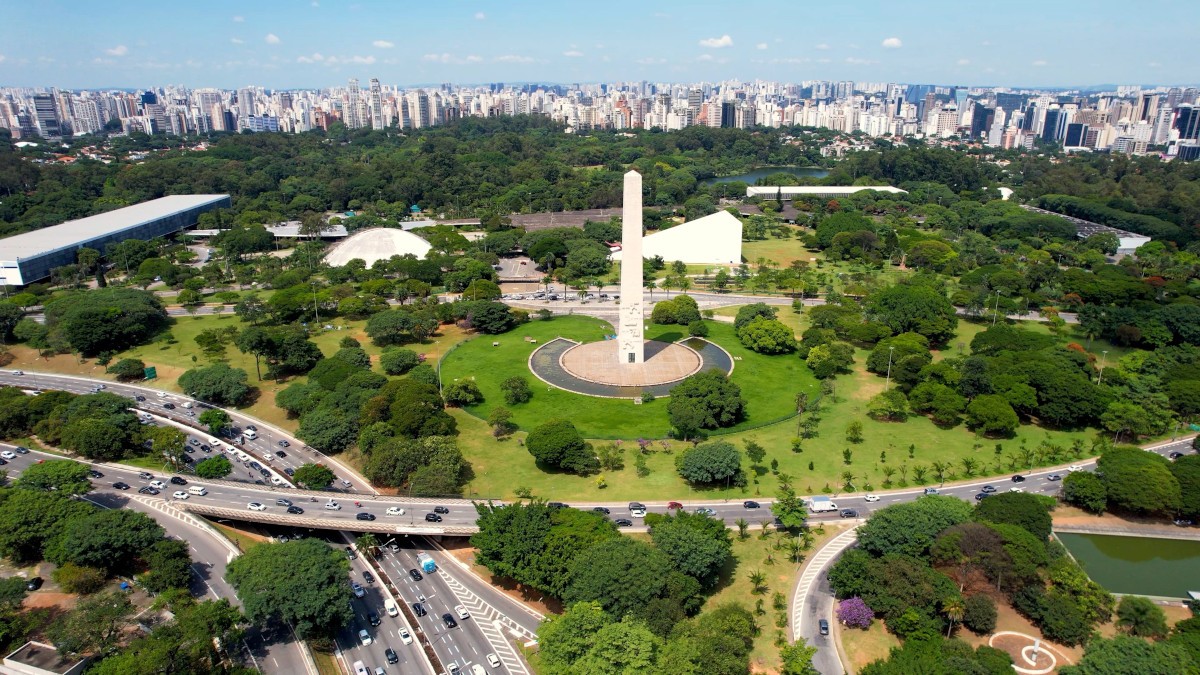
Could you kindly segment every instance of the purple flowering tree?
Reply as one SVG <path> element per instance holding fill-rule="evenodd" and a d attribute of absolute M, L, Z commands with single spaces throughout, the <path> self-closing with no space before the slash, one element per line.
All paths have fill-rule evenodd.
<path fill-rule="evenodd" d="M 837 609 L 837 619 L 846 626 L 865 629 L 869 628 L 874 617 L 874 612 L 860 597 L 856 596 L 840 602 Z"/>

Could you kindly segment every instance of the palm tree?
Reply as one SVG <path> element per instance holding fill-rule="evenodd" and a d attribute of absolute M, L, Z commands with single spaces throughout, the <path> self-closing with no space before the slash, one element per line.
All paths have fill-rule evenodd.
<path fill-rule="evenodd" d="M 945 478 L 945 474 L 949 466 L 947 463 L 939 461 L 933 461 L 931 465 L 939 482 L 944 482 Z"/>
<path fill-rule="evenodd" d="M 379 543 L 376 537 L 373 533 L 368 532 L 357 536 L 356 543 L 360 550 L 364 550 L 373 555 L 379 547 Z"/>
<path fill-rule="evenodd" d="M 766 585 L 766 575 L 760 570 L 757 569 L 750 572 L 748 577 L 753 587 L 752 592 L 755 594 L 760 594 L 764 593 L 769 589 Z"/>
<path fill-rule="evenodd" d="M 815 542 L 815 536 L 811 530 L 804 528 L 798 536 L 801 542 L 803 549 L 807 551 L 811 549 Z"/>
<path fill-rule="evenodd" d="M 690 278 L 686 276 L 680 276 L 677 281 L 677 286 L 681 293 L 685 292 L 691 288 L 692 282 Z"/>
<path fill-rule="evenodd" d="M 968 458 L 963 458 L 960 462 L 962 466 L 964 475 L 970 477 L 973 475 L 977 467 L 977 463 L 974 459 Z"/>
<path fill-rule="evenodd" d="M 739 517 L 735 522 L 738 530 L 738 536 L 740 540 L 744 540 L 748 538 L 748 531 L 749 525 L 748 521 L 744 518 Z"/>
<path fill-rule="evenodd" d="M 948 600 L 943 603 L 943 612 L 947 617 L 949 621 L 947 636 L 949 638 L 955 623 L 962 621 L 965 609 L 960 597 L 957 596 Z"/>
<path fill-rule="evenodd" d="M 801 542 L 796 539 L 788 538 L 785 546 L 788 559 L 792 562 L 798 564 L 804 560 L 804 548 Z"/>
<path fill-rule="evenodd" d="M 782 472 L 777 475 L 780 489 L 787 489 L 791 487 L 791 481 L 793 477 L 787 473 Z"/>
<path fill-rule="evenodd" d="M 844 471 L 841 475 L 843 482 L 844 488 L 849 491 L 854 489 L 854 483 L 853 485 L 854 475 L 851 471 Z"/>
<path fill-rule="evenodd" d="M 885 486 L 890 486 L 892 482 L 892 477 L 896 472 L 896 468 L 889 466 L 883 466 L 882 471 L 885 477 Z"/>
<path fill-rule="evenodd" d="M 925 477 L 928 472 L 928 468 L 923 465 L 917 465 L 913 467 L 914 479 L 918 484 L 925 483 Z"/>

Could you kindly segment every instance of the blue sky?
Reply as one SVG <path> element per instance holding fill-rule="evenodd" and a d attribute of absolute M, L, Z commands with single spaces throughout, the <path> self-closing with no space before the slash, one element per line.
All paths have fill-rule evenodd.
<path fill-rule="evenodd" d="M 1192 84 L 1200 82 L 1200 62 L 1193 49 L 1200 13 L 1197 0 L 1145 0 L 1134 4 L 1104 0 L 1081 3 L 1056 0 L 959 1 L 795 0 L 778 2 L 609 0 L 595 2 L 514 0 L 507 2 L 440 0 L 349 1 L 317 0 L 102 2 L 38 0 L 7 3 L 0 26 L 0 86 L 133 87 L 167 84 L 232 88 L 252 84 L 275 88 L 337 86 L 350 77 L 377 78 L 389 84 L 509 82 L 714 81 L 730 78 L 794 81 L 809 79 L 1044 86 L 1115 84 Z"/>

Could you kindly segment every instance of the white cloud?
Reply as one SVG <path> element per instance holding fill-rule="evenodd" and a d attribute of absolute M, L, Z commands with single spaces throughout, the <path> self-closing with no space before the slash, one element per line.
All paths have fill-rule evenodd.
<path fill-rule="evenodd" d="M 297 62 L 302 63 L 309 64 L 324 61 L 324 56 L 319 53 L 315 53 L 310 56 L 302 56 L 297 58 Z"/>
<path fill-rule="evenodd" d="M 236 15 L 232 17 L 232 21 L 235 22 L 240 23 L 244 22 L 244 17 L 239 15 Z"/>
<path fill-rule="evenodd" d="M 510 54 L 508 55 L 502 55 L 494 58 L 492 61 L 504 63 L 514 63 L 525 64 L 532 63 L 536 60 L 531 57 Z"/>
<path fill-rule="evenodd" d="M 962 66 L 966 66 L 970 64 L 970 60 L 965 58 L 964 58 L 957 60 L 957 65 Z"/>
<path fill-rule="evenodd" d="M 241 45 L 239 44 L 244 44 L 244 40 L 243 40 L 239 38 L 235 37 L 230 39 L 231 43 Z"/>
<path fill-rule="evenodd" d="M 883 48 L 892 49 L 897 49 L 902 47 L 902 42 L 900 38 L 896 37 L 890 37 L 883 40 L 881 44 Z"/>
<path fill-rule="evenodd" d="M 375 56 L 361 56 L 355 55 L 348 57 L 329 57 L 324 61 L 328 65 L 351 64 L 358 65 L 370 65 L 376 62 Z"/>
<path fill-rule="evenodd" d="M 109 49 L 105 49 L 105 53 L 111 56 L 123 56 L 127 54 L 128 50 L 127 46 L 123 45 L 119 45 Z"/>
<path fill-rule="evenodd" d="M 570 50 L 563 52 L 563 56 L 571 58 L 576 58 L 584 56 L 583 52 L 576 50 Z"/>
<path fill-rule="evenodd" d="M 811 63 L 811 59 L 804 57 L 790 57 L 786 58 L 777 58 L 767 61 L 767 63 L 774 64 L 781 64 L 794 65 Z"/>
<path fill-rule="evenodd" d="M 268 33 L 264 38 L 266 43 L 272 45 L 276 45 L 281 43 L 281 39 L 276 35 L 272 33 Z"/>
<path fill-rule="evenodd" d="M 664 64 L 668 61 L 664 58 L 643 57 L 635 60 L 635 63 L 642 65 L 657 65 Z"/>
<path fill-rule="evenodd" d="M 822 44 L 819 44 L 814 47 L 815 49 L 824 51 L 830 49 L 829 45 L 825 43 L 820 43 Z"/>
<path fill-rule="evenodd" d="M 761 50 L 767 50 L 769 47 L 767 43 L 759 43 L 756 45 L 756 49 Z"/>
<path fill-rule="evenodd" d="M 483 61 L 481 57 L 474 55 L 470 55 L 463 57 L 447 53 L 436 54 L 435 52 L 421 56 L 421 60 L 425 62 L 431 62 L 460 65 L 470 63 L 479 63 Z"/>
<path fill-rule="evenodd" d="M 394 47 L 394 43 L 390 41 L 384 40 L 376 40 L 372 43 L 376 48 L 388 49 Z"/>
<path fill-rule="evenodd" d="M 718 38 L 710 38 L 704 39 L 699 42 L 700 46 L 711 48 L 724 48 L 733 46 L 733 40 L 727 33 Z"/>
<path fill-rule="evenodd" d="M 481 11 L 474 14 L 474 18 L 481 21 L 486 19 L 486 14 Z"/>
<path fill-rule="evenodd" d="M 1036 60 L 1031 63 L 1032 66 L 1039 67 L 1043 67 L 1047 65 L 1047 61 L 1043 60 Z"/>
<path fill-rule="evenodd" d="M 991 46 L 992 43 L 988 40 L 984 40 L 980 45 L 986 47 Z"/>

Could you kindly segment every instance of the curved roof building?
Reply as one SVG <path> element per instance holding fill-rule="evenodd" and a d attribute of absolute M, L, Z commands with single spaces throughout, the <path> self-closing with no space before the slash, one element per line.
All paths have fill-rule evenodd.
<path fill-rule="evenodd" d="M 332 266 L 343 266 L 353 259 L 363 259 L 370 268 L 377 260 L 386 260 L 398 255 L 412 254 L 418 258 L 424 258 L 431 248 L 430 244 L 423 238 L 402 229 L 384 228 L 372 228 L 355 233 L 332 248 L 325 256 L 325 262 Z"/>

